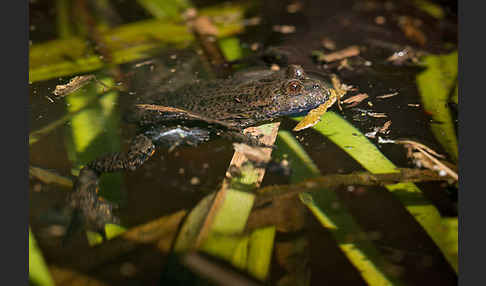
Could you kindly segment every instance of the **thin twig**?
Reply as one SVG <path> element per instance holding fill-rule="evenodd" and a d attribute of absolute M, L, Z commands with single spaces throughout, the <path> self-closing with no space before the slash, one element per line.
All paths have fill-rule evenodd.
<path fill-rule="evenodd" d="M 72 188 L 73 187 L 73 183 L 71 179 L 60 175 L 54 172 L 38 167 L 33 166 L 29 166 L 29 176 L 33 177 L 47 184 L 54 183 L 68 188 Z"/>
<path fill-rule="evenodd" d="M 345 185 L 383 186 L 403 182 L 414 182 L 437 181 L 443 181 L 448 179 L 431 170 L 412 169 L 406 168 L 399 168 L 397 173 L 378 174 L 374 174 L 367 172 L 362 172 L 347 174 L 337 174 L 327 175 L 307 180 L 300 183 L 289 185 L 280 185 L 267 187 L 257 190 L 258 196 L 255 202 L 255 207 L 261 206 L 276 199 L 285 199 L 293 197 L 303 192 L 322 191 L 327 191 L 330 189 Z"/>

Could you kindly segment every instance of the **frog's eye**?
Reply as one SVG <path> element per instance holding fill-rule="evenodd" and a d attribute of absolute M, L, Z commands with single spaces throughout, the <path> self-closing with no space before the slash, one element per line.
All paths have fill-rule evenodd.
<path fill-rule="evenodd" d="M 296 65 L 289 65 L 286 73 L 288 79 L 303 79 L 305 78 L 305 74 L 303 69 L 302 66 Z"/>
<path fill-rule="evenodd" d="M 298 81 L 291 81 L 287 83 L 287 87 L 286 88 L 287 92 L 291 95 L 296 95 L 300 94 L 300 93 L 303 89 L 303 84 Z"/>

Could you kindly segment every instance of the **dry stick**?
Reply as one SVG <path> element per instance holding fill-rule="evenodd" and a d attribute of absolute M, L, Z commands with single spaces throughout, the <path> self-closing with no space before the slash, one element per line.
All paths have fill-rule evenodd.
<path fill-rule="evenodd" d="M 187 24 L 191 29 L 194 35 L 197 42 L 198 42 L 202 49 L 206 58 L 208 61 L 213 71 L 219 77 L 228 77 L 231 73 L 231 67 L 226 60 L 224 55 L 220 47 L 216 43 L 215 38 L 219 32 L 217 28 L 211 21 L 208 16 L 195 16 L 194 18 L 188 19 Z"/>
<path fill-rule="evenodd" d="M 448 174 L 456 181 L 458 181 L 458 174 L 444 164 L 434 157 L 425 151 L 421 148 L 417 148 L 417 150 L 424 154 L 427 157 L 432 161 L 435 163 Z"/>
<path fill-rule="evenodd" d="M 97 27 L 99 24 L 98 22 L 89 10 L 87 0 L 80 0 L 75 2 L 76 8 L 78 11 L 80 18 L 82 24 L 84 24 L 88 31 L 87 36 L 90 41 L 94 43 L 93 47 L 94 51 L 102 57 L 102 61 L 106 63 L 110 68 L 109 70 L 113 77 L 116 82 L 123 82 L 123 74 L 120 69 L 118 65 L 113 64 L 113 57 L 112 52 L 109 47 L 105 42 L 105 40 Z"/>
<path fill-rule="evenodd" d="M 436 171 L 429 170 L 413 169 L 405 168 L 399 168 L 400 172 L 383 174 L 374 174 L 367 172 L 360 172 L 348 174 L 337 174 L 327 175 L 307 180 L 297 184 L 270 186 L 257 190 L 258 195 L 255 201 L 255 207 L 259 207 L 276 199 L 286 199 L 291 198 L 303 192 L 320 191 L 324 191 L 344 185 L 357 185 L 374 186 L 378 185 L 382 186 L 404 182 L 445 181 L 446 177 L 438 175 Z"/>
<path fill-rule="evenodd" d="M 414 147 L 421 148 L 432 154 L 437 157 L 441 158 L 445 158 L 446 157 L 442 155 L 434 151 L 434 150 L 427 146 L 418 142 L 410 140 L 395 140 L 394 139 L 395 143 L 404 144 L 408 144 Z"/>
<path fill-rule="evenodd" d="M 54 172 L 38 167 L 33 166 L 29 166 L 29 176 L 33 177 L 47 184 L 54 183 L 64 187 L 71 188 L 73 187 L 73 183 L 71 179 L 60 175 Z"/>
<path fill-rule="evenodd" d="M 319 56 L 319 61 L 331 62 L 351 57 L 356 56 L 360 54 L 360 51 L 358 46 L 351 46 L 344 49 L 334 52 L 330 54 L 323 54 Z"/>
<path fill-rule="evenodd" d="M 442 158 L 444 158 L 444 156 L 440 154 L 439 154 L 432 149 L 420 143 L 414 141 L 408 140 L 395 140 L 395 143 L 402 144 L 406 144 L 410 145 L 426 156 L 428 158 L 436 164 L 447 173 L 455 180 L 458 181 L 458 174 L 430 154 L 432 154 L 437 157 Z"/>

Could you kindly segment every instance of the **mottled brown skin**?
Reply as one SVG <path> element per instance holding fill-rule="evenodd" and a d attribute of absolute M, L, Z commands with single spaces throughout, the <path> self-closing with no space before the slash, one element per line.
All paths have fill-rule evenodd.
<path fill-rule="evenodd" d="M 135 137 L 126 153 L 118 153 L 110 154 L 95 160 L 82 169 L 75 183 L 74 191 L 69 197 L 69 204 L 73 211 L 75 217 L 80 217 L 86 228 L 99 232 L 104 236 L 104 225 L 118 221 L 113 214 L 111 205 L 98 197 L 98 179 L 102 173 L 126 170 L 135 170 L 155 153 L 155 143 L 174 147 L 181 144 L 196 145 L 208 140 L 215 135 L 251 145 L 259 145 L 257 138 L 241 133 L 244 128 L 261 124 L 275 120 L 284 116 L 302 114 L 324 103 L 329 99 L 331 86 L 324 81 L 307 77 L 301 66 L 291 65 L 286 69 L 276 72 L 251 72 L 242 74 L 231 79 L 206 81 L 183 87 L 177 91 L 160 93 L 154 90 L 145 94 L 136 104 L 171 107 L 182 112 L 166 112 L 141 108 L 135 104 L 130 117 L 140 128 L 140 134 Z"/>
<path fill-rule="evenodd" d="M 247 74 L 230 79 L 208 81 L 184 87 L 172 93 L 156 93 L 147 95 L 138 103 L 175 107 L 195 113 L 205 117 L 225 122 L 237 129 L 243 129 L 247 127 L 257 125 L 280 118 L 286 115 L 302 113 L 314 108 L 328 100 L 330 85 L 320 80 L 307 77 L 301 66 L 291 65 L 287 69 L 277 72 L 270 73 L 266 72 L 262 75 L 257 73 Z M 162 113 L 150 110 L 145 110 L 137 108 L 133 119 L 141 125 L 150 125 L 159 124 L 184 115 L 175 113 Z"/>

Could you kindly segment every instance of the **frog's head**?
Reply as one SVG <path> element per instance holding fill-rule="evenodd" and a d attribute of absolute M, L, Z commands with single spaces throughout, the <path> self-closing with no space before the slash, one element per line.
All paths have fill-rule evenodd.
<path fill-rule="evenodd" d="M 279 83 L 279 86 L 276 86 L 274 92 L 274 103 L 272 107 L 274 114 L 295 116 L 303 114 L 329 100 L 331 85 L 324 80 L 316 76 L 308 76 L 304 71 L 302 67 L 298 65 L 289 65 L 285 73 L 285 79 Z"/>

